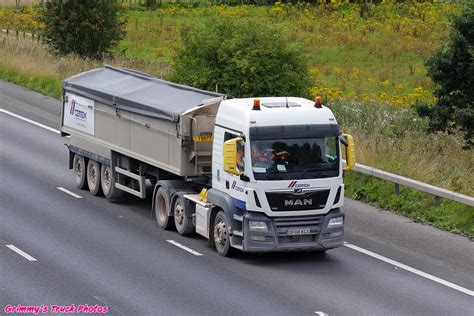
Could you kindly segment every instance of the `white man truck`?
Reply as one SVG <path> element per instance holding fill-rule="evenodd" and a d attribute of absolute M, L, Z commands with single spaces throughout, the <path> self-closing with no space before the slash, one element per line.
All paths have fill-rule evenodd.
<path fill-rule="evenodd" d="M 69 168 L 73 169 L 74 181 L 78 188 L 89 190 L 94 195 L 101 194 L 110 199 L 119 199 L 124 192 L 146 199 L 146 187 L 153 186 L 152 213 L 162 229 L 174 228 L 182 235 L 198 234 L 207 238 L 220 255 L 227 255 L 236 249 L 247 252 L 294 251 L 323 251 L 344 245 L 344 214 L 342 209 L 344 193 L 343 170 L 355 164 L 354 144 L 351 136 L 340 132 L 336 119 L 330 109 L 322 105 L 319 98 L 314 101 L 293 97 L 271 97 L 238 99 L 161 80 L 136 71 L 105 66 L 66 79 L 63 83 L 63 103 L 61 119 L 61 136 L 70 135 L 67 145 L 69 152 Z M 343 151 L 348 164 L 343 165 Z"/>

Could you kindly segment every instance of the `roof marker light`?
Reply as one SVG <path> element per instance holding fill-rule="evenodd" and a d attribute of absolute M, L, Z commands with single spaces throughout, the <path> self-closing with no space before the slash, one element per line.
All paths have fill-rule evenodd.
<path fill-rule="evenodd" d="M 316 96 L 315 98 L 315 102 L 314 106 L 317 108 L 322 108 L 322 97 L 320 96 Z"/>
<path fill-rule="evenodd" d="M 261 110 L 260 107 L 260 99 L 254 99 L 253 102 L 253 110 Z"/>

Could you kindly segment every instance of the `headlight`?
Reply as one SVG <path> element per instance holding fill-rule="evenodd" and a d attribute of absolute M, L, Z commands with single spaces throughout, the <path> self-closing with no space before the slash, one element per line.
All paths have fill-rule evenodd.
<path fill-rule="evenodd" d="M 327 226 L 329 227 L 333 227 L 343 225 L 344 220 L 343 216 L 338 216 L 340 217 L 335 217 L 330 219 Z"/>
<path fill-rule="evenodd" d="M 260 221 L 249 221 L 249 229 L 252 231 L 268 231 L 268 228 L 266 222 Z"/>

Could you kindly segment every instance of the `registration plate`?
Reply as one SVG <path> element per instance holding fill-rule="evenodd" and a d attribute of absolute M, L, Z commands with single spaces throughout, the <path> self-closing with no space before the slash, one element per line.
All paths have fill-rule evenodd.
<path fill-rule="evenodd" d="M 310 228 L 290 228 L 292 229 L 288 229 L 287 234 L 289 236 L 306 235 L 312 234 L 311 233 Z"/>

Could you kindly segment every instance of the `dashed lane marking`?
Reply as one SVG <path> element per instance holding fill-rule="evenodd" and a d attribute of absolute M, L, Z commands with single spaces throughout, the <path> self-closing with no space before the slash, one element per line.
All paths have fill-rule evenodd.
<path fill-rule="evenodd" d="M 79 199 L 83 197 L 79 195 L 66 189 L 62 187 L 57 187 L 57 189 L 61 191 L 74 197 Z"/>
<path fill-rule="evenodd" d="M 28 254 L 15 246 L 10 244 L 5 246 L 7 247 L 18 254 L 30 261 L 37 261 L 37 259 Z"/>
<path fill-rule="evenodd" d="M 167 240 L 167 242 L 176 246 L 196 256 L 202 256 L 202 254 L 192 249 L 177 242 L 173 240 Z"/>

